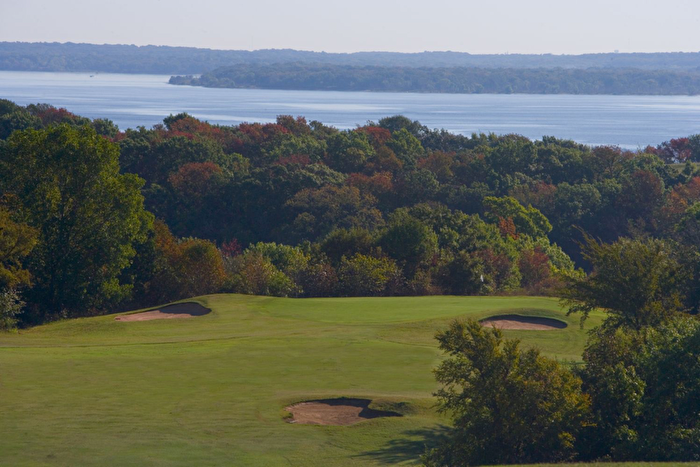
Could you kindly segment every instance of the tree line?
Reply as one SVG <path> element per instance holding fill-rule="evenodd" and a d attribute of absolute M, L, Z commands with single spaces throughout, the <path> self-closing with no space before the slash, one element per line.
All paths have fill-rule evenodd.
<path fill-rule="evenodd" d="M 574 55 L 530 54 L 473 54 L 457 52 L 431 52 L 411 53 L 377 52 L 337 53 L 314 52 L 284 49 L 254 50 L 217 50 L 187 47 L 151 46 L 140 46 L 120 44 L 52 43 L 0 42 L 0 70 L 135 73 L 176 74 L 199 74 L 221 67 L 242 64 L 278 64 L 296 62 L 342 65 L 373 66 L 515 68 L 629 68 L 651 70 L 697 70 L 700 65 L 700 53 L 611 53 Z"/>
<path fill-rule="evenodd" d="M 626 236 L 662 238 L 683 253 L 691 272 L 678 286 L 691 291 L 700 277 L 693 270 L 700 213 L 700 176 L 693 162 L 700 161 L 700 137 L 680 138 L 634 153 L 614 147 L 590 147 L 548 136 L 537 142 L 517 135 L 475 134 L 469 137 L 432 129 L 397 115 L 344 132 L 300 117 L 280 116 L 274 124 L 210 125 L 186 114 L 172 115 L 155 127 L 120 131 L 110 120 L 84 118 L 45 104 L 22 106 L 0 101 L 0 272 L 5 322 L 28 325 L 69 316 L 81 316 L 152 305 L 206 293 L 229 292 L 297 297 L 451 294 L 554 294 L 565 276 L 584 277 L 589 265 L 578 246 L 583 231 L 607 243 Z M 681 296 L 684 307 L 697 311 L 700 296 L 684 292 Z"/>
<path fill-rule="evenodd" d="M 482 93 L 501 94 L 564 94 L 665 95 L 697 95 L 700 91 L 700 74 L 698 70 L 688 71 L 653 70 L 602 68 L 576 69 L 554 68 L 494 68 L 458 67 L 444 68 L 385 66 L 361 66 L 306 63 L 284 63 L 280 64 L 243 64 L 219 68 L 204 73 L 200 76 L 171 76 L 169 83 L 176 85 L 189 85 L 220 88 L 244 88 L 298 90 L 402 92 L 478 94 Z"/>

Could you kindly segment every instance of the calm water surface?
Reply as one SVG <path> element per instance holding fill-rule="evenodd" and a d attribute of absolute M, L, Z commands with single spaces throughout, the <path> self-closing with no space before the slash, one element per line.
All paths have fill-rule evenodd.
<path fill-rule="evenodd" d="M 700 96 L 585 96 L 563 95 L 475 95 L 298 91 L 219 89 L 167 85 L 168 76 L 115 74 L 58 73 L 0 71 L 0 97 L 22 104 L 46 102 L 86 117 L 111 119 L 122 129 L 154 125 L 170 114 L 187 112 L 203 120 L 228 125 L 244 122 L 271 122 L 280 114 L 301 115 L 343 129 L 391 115 L 402 114 L 419 121 L 431 128 L 443 128 L 456 133 L 469 134 L 475 132 L 518 133 L 536 140 L 547 134 L 588 144 L 612 144 L 633 149 L 700 132 Z"/>

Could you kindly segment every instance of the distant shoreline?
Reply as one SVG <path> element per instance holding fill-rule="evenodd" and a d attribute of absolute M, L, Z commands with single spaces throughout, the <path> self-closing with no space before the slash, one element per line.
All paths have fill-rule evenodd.
<path fill-rule="evenodd" d="M 329 65 L 302 63 L 288 63 L 269 65 L 239 65 L 224 67 L 196 76 L 171 76 L 169 84 L 218 88 L 313 91 L 412 93 L 449 94 L 524 94 L 547 95 L 678 95 L 691 96 L 700 95 L 700 72 L 627 69 L 567 69 L 561 68 L 547 69 L 481 68 L 469 67 L 429 68 Z"/>

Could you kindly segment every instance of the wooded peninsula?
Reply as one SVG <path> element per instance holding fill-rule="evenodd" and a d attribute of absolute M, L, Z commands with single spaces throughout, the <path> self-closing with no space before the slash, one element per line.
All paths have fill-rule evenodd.
<path fill-rule="evenodd" d="M 295 63 L 270 65 L 248 64 L 219 68 L 199 76 L 172 76 L 169 83 L 179 85 L 190 85 L 219 88 L 241 88 L 299 90 L 397 92 L 433 93 L 492 94 L 535 94 L 696 95 L 700 92 L 700 72 L 682 71 L 596 68 L 590 69 L 538 68 L 493 68 L 459 67 L 449 68 L 361 66 Z"/>

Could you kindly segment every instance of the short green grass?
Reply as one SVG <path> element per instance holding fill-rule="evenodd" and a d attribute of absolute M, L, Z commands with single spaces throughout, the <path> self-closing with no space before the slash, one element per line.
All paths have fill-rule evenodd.
<path fill-rule="evenodd" d="M 431 372 L 441 359 L 433 335 L 455 318 L 479 318 L 504 313 L 532 314 L 565 320 L 570 326 L 562 331 L 506 331 L 507 336 L 520 338 L 525 345 L 538 347 L 547 355 L 566 361 L 579 361 L 586 336 L 575 317 L 566 317 L 555 299 L 524 297 L 441 297 L 317 299 L 287 299 L 216 294 L 195 300 L 214 310 L 206 316 L 191 319 L 117 323 L 112 316 L 65 321 L 0 336 L 0 465 L 139 465 L 351 466 L 415 463 L 424 446 L 439 435 L 448 421 L 435 413 L 431 393 L 437 388 Z M 376 419 L 347 427 L 302 426 L 284 422 L 285 406 L 296 401 L 343 396 L 371 398 L 376 407 L 401 411 L 405 417 Z M 595 313 L 585 327 L 597 325 L 603 316 Z"/>

